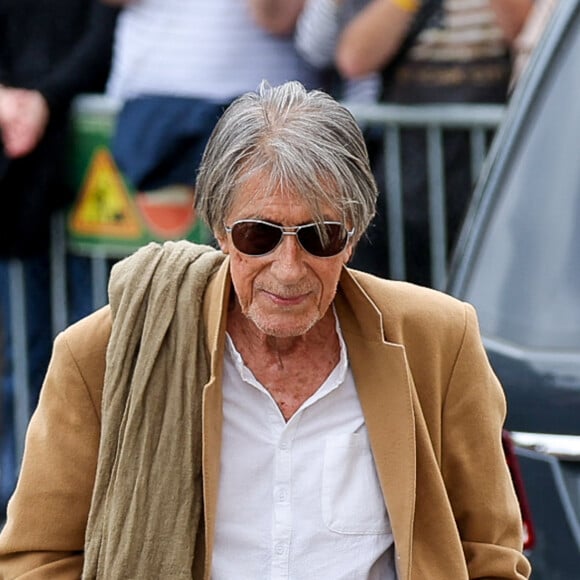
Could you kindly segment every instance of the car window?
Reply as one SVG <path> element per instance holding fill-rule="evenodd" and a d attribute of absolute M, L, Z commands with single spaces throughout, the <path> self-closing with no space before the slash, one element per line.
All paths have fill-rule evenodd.
<path fill-rule="evenodd" d="M 495 203 L 467 282 L 464 298 L 477 306 L 484 335 L 534 349 L 580 350 L 580 73 L 580 20 L 577 16 L 545 81 L 541 86 L 524 128 L 510 155 Z"/>

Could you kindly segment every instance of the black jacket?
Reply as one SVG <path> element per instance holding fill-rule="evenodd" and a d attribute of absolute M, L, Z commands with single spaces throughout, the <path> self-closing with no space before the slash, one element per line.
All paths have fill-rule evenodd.
<path fill-rule="evenodd" d="M 10 161 L 1 152 L 0 163 L 0 256 L 6 257 L 31 255 L 47 247 L 49 223 L 52 212 L 70 202 L 75 194 L 67 187 L 65 167 L 69 107 L 73 98 L 81 93 L 100 92 L 104 89 L 110 66 L 115 22 L 117 10 L 104 5 L 98 0 L 0 0 L 0 85 L 39 90 L 47 101 L 50 112 L 50 121 L 43 139 L 32 153 L 20 159 Z"/>

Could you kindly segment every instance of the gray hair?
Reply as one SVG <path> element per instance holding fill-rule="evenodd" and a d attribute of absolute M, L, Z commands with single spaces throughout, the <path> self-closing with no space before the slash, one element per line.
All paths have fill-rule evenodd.
<path fill-rule="evenodd" d="M 322 207 L 326 206 L 337 212 L 349 227 L 354 227 L 356 240 L 362 236 L 375 212 L 377 187 L 369 165 L 368 155 L 362 133 L 351 113 L 329 95 L 319 90 L 307 91 L 297 80 L 273 88 L 263 81 L 257 92 L 246 93 L 233 102 L 218 121 L 204 153 L 196 182 L 196 212 L 216 234 L 224 234 L 224 221 L 229 214 L 237 192 L 246 180 L 256 175 L 268 176 L 263 185 L 265 193 L 272 193 L 277 190 L 300 195 L 312 210 L 314 219 L 322 220 Z"/>

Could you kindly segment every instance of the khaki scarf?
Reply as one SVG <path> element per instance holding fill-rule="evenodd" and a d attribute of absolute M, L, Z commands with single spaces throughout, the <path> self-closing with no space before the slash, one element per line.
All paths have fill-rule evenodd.
<path fill-rule="evenodd" d="M 83 579 L 191 579 L 194 558 L 203 558 L 194 548 L 203 538 L 201 454 L 201 393 L 210 373 L 202 315 L 202 303 L 208 280 L 223 261 L 223 254 L 209 247 L 183 242 L 168 242 L 163 245 L 150 244 L 113 267 L 109 289 L 113 325 L 108 350 L 103 396 L 101 437 L 96 478 L 86 535 Z"/>

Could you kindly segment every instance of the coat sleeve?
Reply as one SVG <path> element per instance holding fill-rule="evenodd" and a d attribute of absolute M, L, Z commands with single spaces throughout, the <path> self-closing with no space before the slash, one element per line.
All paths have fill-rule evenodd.
<path fill-rule="evenodd" d="M 523 580 L 530 575 L 530 565 L 522 553 L 522 522 L 519 507 L 503 451 L 501 437 L 506 411 L 506 405 L 503 390 L 490 365 L 481 341 L 475 311 L 471 306 L 465 305 L 465 328 L 462 342 L 455 360 L 443 407 L 442 428 L 442 472 L 464 549 L 470 579 L 487 579 Z"/>
<path fill-rule="evenodd" d="M 0 536 L 0 580 L 20 578 L 30 580 L 42 579 L 61 580 L 78 579 L 82 572 L 84 539 L 96 468 L 100 430 L 100 405 L 106 346 L 110 330 L 108 309 L 102 309 L 59 335 L 55 341 L 53 353 L 38 405 L 28 428 L 22 466 L 16 490 L 9 503 L 7 522 Z"/>

